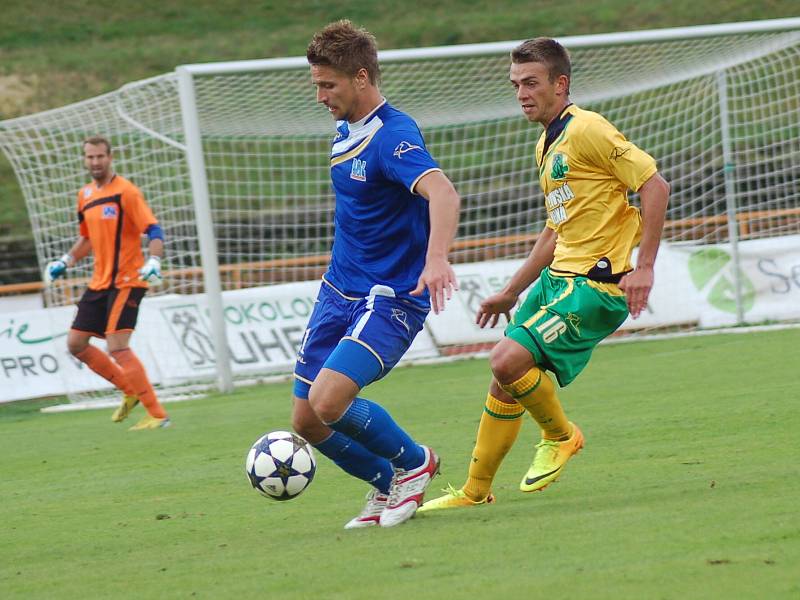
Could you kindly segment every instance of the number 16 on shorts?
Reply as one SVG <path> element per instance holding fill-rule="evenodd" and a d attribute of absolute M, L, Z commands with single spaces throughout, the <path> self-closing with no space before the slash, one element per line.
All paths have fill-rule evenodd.
<path fill-rule="evenodd" d="M 566 324 L 559 315 L 554 315 L 554 316 L 540 324 L 535 328 L 541 335 L 544 342 L 548 344 L 557 339 L 561 334 L 565 332 L 567 328 Z"/>

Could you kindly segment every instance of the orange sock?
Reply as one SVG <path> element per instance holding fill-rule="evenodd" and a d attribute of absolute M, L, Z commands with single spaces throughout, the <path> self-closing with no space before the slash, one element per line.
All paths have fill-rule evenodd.
<path fill-rule="evenodd" d="M 93 371 L 114 385 L 126 395 L 131 396 L 135 396 L 134 388 L 130 383 L 120 367 L 111 360 L 107 354 L 92 345 L 88 345 L 86 349 L 75 355 L 79 360 L 85 364 Z"/>
<path fill-rule="evenodd" d="M 154 390 L 148 378 L 143 365 L 130 348 L 127 348 L 110 353 L 120 366 L 125 376 L 131 383 L 136 392 L 136 395 L 147 411 L 153 418 L 166 418 L 166 413 L 158 400 Z"/>

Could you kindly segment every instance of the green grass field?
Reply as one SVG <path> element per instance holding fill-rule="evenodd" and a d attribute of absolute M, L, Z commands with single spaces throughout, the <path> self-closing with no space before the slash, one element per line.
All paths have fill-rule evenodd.
<path fill-rule="evenodd" d="M 800 598 L 800 547 L 797 384 L 800 329 L 714 336 L 602 346 L 584 374 L 562 394 L 569 416 L 581 425 L 588 443 L 557 483 L 540 494 L 525 495 L 515 489 L 529 462 L 537 432 L 528 421 L 496 480 L 497 505 L 425 514 L 398 528 L 343 531 L 342 525 L 359 511 L 366 488 L 320 456 L 316 480 L 300 498 L 283 504 L 264 499 L 250 489 L 242 468 L 249 444 L 267 430 L 289 428 L 290 384 L 262 386 L 169 407 L 175 424 L 171 429 L 132 433 L 108 420 L 111 410 L 43 415 L 26 403 L 0 407 L 0 524 L 0 597 L 7 598 L 305 598 L 314 599 L 441 598 Z M 489 375 L 486 360 L 399 369 L 365 394 L 387 406 L 417 439 L 433 445 L 443 457 L 443 471 L 432 487 L 462 483 Z"/>

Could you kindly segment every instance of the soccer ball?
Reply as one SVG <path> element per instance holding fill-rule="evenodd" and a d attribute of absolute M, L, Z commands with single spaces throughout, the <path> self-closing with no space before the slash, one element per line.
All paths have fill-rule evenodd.
<path fill-rule="evenodd" d="M 316 463 L 311 446 L 306 440 L 296 434 L 284 431 L 274 431 L 264 435 L 254 442 L 246 457 L 245 470 L 252 487 L 266 497 L 281 501 L 292 499 L 304 491 L 312 481 L 316 470 Z"/>

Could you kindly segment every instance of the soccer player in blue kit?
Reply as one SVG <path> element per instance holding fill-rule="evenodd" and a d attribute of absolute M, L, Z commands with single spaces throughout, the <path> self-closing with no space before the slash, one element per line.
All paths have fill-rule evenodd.
<path fill-rule="evenodd" d="M 372 485 L 363 511 L 344 526 L 348 529 L 378 525 L 389 528 L 413 517 L 440 465 L 435 451 L 414 441 L 379 404 L 358 396 L 362 388 L 386 375 L 407 351 L 431 308 L 438 313 L 456 287 L 455 275 L 448 261 L 448 251 L 456 232 L 460 199 L 454 187 L 430 155 L 415 120 L 385 102 L 378 87 L 380 73 L 375 38 L 346 20 L 331 23 L 314 35 L 306 51 L 317 99 L 337 121 L 330 157 L 331 176 L 335 197 L 335 232 L 330 264 L 322 280 L 319 296 L 299 350 L 295 370 L 293 428 L 345 472 Z"/>

